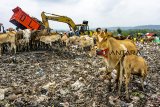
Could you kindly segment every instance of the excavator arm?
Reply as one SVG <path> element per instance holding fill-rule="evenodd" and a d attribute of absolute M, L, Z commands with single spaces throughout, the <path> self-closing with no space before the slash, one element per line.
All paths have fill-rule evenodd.
<path fill-rule="evenodd" d="M 66 16 L 62 16 L 54 14 L 46 13 L 47 12 L 42 12 L 41 14 L 43 25 L 44 23 L 45 28 L 50 28 L 49 25 L 48 20 L 51 20 L 60 22 L 67 23 L 69 25 L 70 29 L 74 30 L 74 32 L 77 28 L 76 25 L 71 18 L 70 18 Z M 50 16 L 46 16 L 46 14 L 50 14 Z"/>

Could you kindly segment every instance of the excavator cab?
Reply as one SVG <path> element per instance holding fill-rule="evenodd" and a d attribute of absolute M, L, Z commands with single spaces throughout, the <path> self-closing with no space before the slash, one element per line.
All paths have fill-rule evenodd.
<path fill-rule="evenodd" d="M 93 30 L 92 32 L 89 28 L 88 21 L 84 20 L 83 23 L 84 34 L 87 35 L 92 36 Z"/>
<path fill-rule="evenodd" d="M 89 32 L 89 30 L 88 21 L 83 21 L 83 23 L 81 24 L 77 24 L 76 27 L 79 32 L 80 35 L 89 35 L 90 30 Z"/>
<path fill-rule="evenodd" d="M 5 32 L 4 27 L 2 23 L 0 23 L 0 33 L 6 33 L 6 30 Z"/>

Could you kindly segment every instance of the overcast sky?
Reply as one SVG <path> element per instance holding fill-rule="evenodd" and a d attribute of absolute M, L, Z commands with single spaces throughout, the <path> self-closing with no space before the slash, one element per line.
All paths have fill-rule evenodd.
<path fill-rule="evenodd" d="M 127 26 L 147 25 L 150 24 L 154 25 L 159 25 L 160 23 L 160 0 L 0 0 L 0 23 L 4 24 L 5 28 L 12 27 L 16 28 L 15 27 L 12 23 L 8 22 L 13 13 L 11 10 L 17 6 L 21 7 L 22 9 L 23 10 L 31 16 L 33 16 L 41 20 L 41 16 L 40 15 L 42 11 L 67 16 L 73 19 L 73 20 L 76 24 L 80 23 L 84 20 L 88 20 L 90 28 L 103 27 Z M 67 24 L 50 21 L 49 20 L 50 27 L 54 29 L 69 29 Z"/>

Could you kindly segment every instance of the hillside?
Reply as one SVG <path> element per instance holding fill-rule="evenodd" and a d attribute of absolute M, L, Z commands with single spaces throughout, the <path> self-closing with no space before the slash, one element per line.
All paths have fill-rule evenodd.
<path fill-rule="evenodd" d="M 117 28 L 121 28 L 123 30 L 134 29 L 132 30 L 137 29 L 151 29 L 160 30 L 160 25 L 139 25 L 141 26 L 128 27 L 108 27 L 109 30 L 117 30 Z"/>

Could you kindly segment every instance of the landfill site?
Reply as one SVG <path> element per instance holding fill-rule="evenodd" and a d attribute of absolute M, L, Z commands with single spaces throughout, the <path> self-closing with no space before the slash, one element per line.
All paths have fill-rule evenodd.
<path fill-rule="evenodd" d="M 31 17 L 32 14 L 25 12 L 22 7 L 18 6 L 11 10 L 12 12 L 9 22 L 13 24 L 16 28 L 5 28 L 4 23 L 0 22 L 0 91 L 0 107 L 159 107 L 160 105 L 160 35 L 157 29 L 155 32 L 149 31 L 146 33 L 137 32 L 124 36 L 124 31 L 119 28 L 115 31 L 99 27 L 91 30 L 89 26 L 89 21 L 85 20 L 80 24 L 76 24 L 70 17 L 51 13 L 43 12 L 41 14 L 41 21 L 35 17 Z M 49 25 L 49 21 L 54 21 L 67 24 L 71 31 L 56 31 L 55 33 Z"/>

